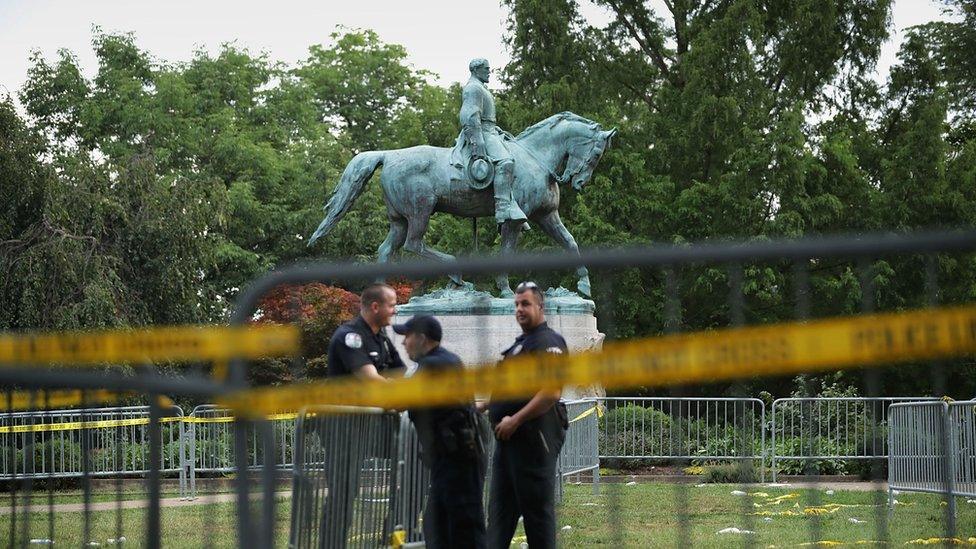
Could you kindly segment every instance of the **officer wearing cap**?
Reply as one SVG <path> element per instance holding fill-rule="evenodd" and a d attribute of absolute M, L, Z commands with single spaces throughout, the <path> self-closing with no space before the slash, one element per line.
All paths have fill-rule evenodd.
<path fill-rule="evenodd" d="M 493 457 L 488 516 L 488 548 L 500 549 L 509 547 L 521 515 L 528 544 L 532 549 L 554 548 L 556 544 L 555 489 L 557 459 L 565 438 L 568 425 L 565 406 L 559 401 L 561 391 L 541 390 L 527 401 L 490 402 L 488 409 L 497 441 Z M 503 361 L 522 354 L 546 352 L 560 354 L 568 352 L 564 338 L 546 325 L 544 310 L 544 294 L 534 282 L 522 282 L 515 289 L 515 317 L 523 332 L 503 354 Z"/>
<path fill-rule="evenodd" d="M 353 415 L 334 414 L 316 419 L 312 430 L 316 432 L 325 451 L 324 457 L 328 491 L 321 518 L 318 546 L 331 549 L 345 547 L 348 541 L 348 531 L 354 515 L 354 502 L 359 493 L 359 479 L 365 459 L 373 457 L 385 457 L 382 448 L 393 446 L 399 423 L 395 416 L 384 415 L 375 420 L 381 423 L 374 431 L 385 440 L 363 436 L 354 430 L 362 428 Z M 391 322 L 396 306 L 396 294 L 392 287 L 377 282 L 362 290 L 360 314 L 354 319 L 339 326 L 329 342 L 326 377 L 331 379 L 354 376 L 365 381 L 388 382 L 387 376 L 401 374 L 406 367 L 384 330 Z M 384 528 L 388 534 L 392 529 L 388 515 Z M 311 497 L 307 490 L 297 497 Z"/>
<path fill-rule="evenodd" d="M 420 440 L 423 460 L 430 470 L 430 481 L 423 519 L 423 531 L 425 546 L 432 549 L 444 548 L 485 549 L 486 543 L 483 504 L 483 485 L 486 468 L 484 444 L 478 435 L 478 417 L 471 401 L 454 405 L 409 411 L 409 417 L 414 424 Z M 409 357 L 418 363 L 418 373 L 463 368 L 461 358 L 440 346 L 442 331 L 440 323 L 432 316 L 414 316 L 403 324 L 392 326 L 395 332 L 405 336 L 404 345 Z"/>

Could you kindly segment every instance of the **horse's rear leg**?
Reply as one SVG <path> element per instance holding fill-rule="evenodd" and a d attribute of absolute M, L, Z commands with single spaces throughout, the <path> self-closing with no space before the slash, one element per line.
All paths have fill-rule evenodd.
<path fill-rule="evenodd" d="M 426 246 L 423 240 L 429 221 L 429 215 L 408 218 L 407 225 L 408 225 L 405 245 L 405 249 L 424 258 L 438 261 L 449 262 L 455 261 L 455 257 L 451 255 Z M 455 286 L 460 287 L 464 285 L 460 273 L 448 275 Z"/>
<path fill-rule="evenodd" d="M 406 219 L 402 218 L 390 218 L 390 228 L 387 236 L 382 244 L 378 247 L 378 255 L 377 262 L 382 263 L 389 262 L 392 258 L 403 246 L 406 240 L 408 227 Z"/>

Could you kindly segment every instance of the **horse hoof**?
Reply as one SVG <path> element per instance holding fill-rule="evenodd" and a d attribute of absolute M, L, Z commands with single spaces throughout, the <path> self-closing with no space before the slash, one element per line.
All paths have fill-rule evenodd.
<path fill-rule="evenodd" d="M 588 278 L 582 279 L 578 282 L 578 289 L 579 293 L 588 298 L 592 297 L 591 294 L 591 290 L 590 283 Z"/>

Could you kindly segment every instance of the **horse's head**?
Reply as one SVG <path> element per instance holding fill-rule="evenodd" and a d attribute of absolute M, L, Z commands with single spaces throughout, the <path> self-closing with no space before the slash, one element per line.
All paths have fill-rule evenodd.
<path fill-rule="evenodd" d="M 609 146 L 611 139 L 616 133 L 616 129 L 605 130 L 597 123 L 570 112 L 563 112 L 552 116 L 526 129 L 517 139 L 528 145 L 535 151 L 549 153 L 542 155 L 552 163 L 550 170 L 557 170 L 564 165 L 562 175 L 557 178 L 560 183 L 571 183 L 574 188 L 578 190 L 590 179 L 599 160 Z"/>
<path fill-rule="evenodd" d="M 580 190 L 592 176 L 597 164 L 609 146 L 612 138 L 617 132 L 616 128 L 609 130 L 603 130 L 599 125 L 594 123 L 595 127 L 586 135 L 571 140 L 567 150 L 566 167 L 562 177 L 563 182 L 571 183 L 574 189 Z"/>

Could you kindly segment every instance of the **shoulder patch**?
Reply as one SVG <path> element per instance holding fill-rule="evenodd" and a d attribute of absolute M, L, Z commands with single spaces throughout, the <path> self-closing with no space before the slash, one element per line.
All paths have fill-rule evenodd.
<path fill-rule="evenodd" d="M 552 347 L 548 347 L 546 350 L 547 353 L 561 354 L 564 352 L 560 347 L 556 347 L 554 346 Z"/>
<path fill-rule="evenodd" d="M 358 349 L 362 347 L 362 339 L 360 335 L 354 332 L 350 332 L 345 335 L 344 342 L 347 347 L 355 349 Z"/>

